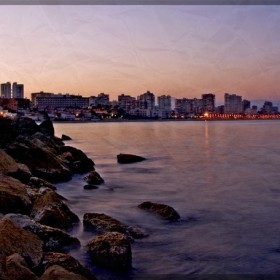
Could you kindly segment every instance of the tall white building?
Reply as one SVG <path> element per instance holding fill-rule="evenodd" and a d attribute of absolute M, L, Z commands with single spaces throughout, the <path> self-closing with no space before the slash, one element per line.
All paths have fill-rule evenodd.
<path fill-rule="evenodd" d="M 8 83 L 1 84 L 1 97 L 4 98 L 9 98 L 7 99 L 11 98 L 11 84 L 10 82 L 6 82 Z"/>
<path fill-rule="evenodd" d="M 224 98 L 225 103 L 224 104 L 224 113 L 227 114 L 238 114 L 243 112 L 242 99 L 242 97 L 235 94 L 233 94 L 225 93 Z"/>

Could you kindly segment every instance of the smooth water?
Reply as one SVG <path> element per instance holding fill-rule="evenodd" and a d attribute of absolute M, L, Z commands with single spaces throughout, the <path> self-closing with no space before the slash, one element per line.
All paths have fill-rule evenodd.
<path fill-rule="evenodd" d="M 96 163 L 96 169 L 106 182 L 96 190 L 84 190 L 83 176 L 75 176 L 72 181 L 57 185 L 59 193 L 66 197 L 71 208 L 82 219 L 84 213 L 89 212 L 105 213 L 129 225 L 138 225 L 148 231 L 149 237 L 135 241 L 132 245 L 133 269 L 126 274 L 119 274 L 120 278 L 131 277 L 132 279 L 140 275 L 174 274 L 179 275 L 199 274 L 203 275 L 216 274 L 280 274 L 280 144 L 280 121 L 233 121 L 199 122 L 174 122 L 80 123 L 55 123 L 56 135 L 67 134 L 73 138 L 68 144 L 83 150 Z M 181 222 L 170 223 L 142 210 L 136 206 L 146 200 L 167 204 L 175 208 L 181 216 Z M 88 267 L 90 263 L 84 245 L 96 234 L 83 231 L 82 224 L 72 232 L 82 241 L 82 249 L 70 252 Z M 120 153 L 131 153 L 147 157 L 147 161 L 129 165 L 119 165 L 115 157 Z M 93 270 L 100 279 L 111 277 L 115 280 L 117 274 L 92 266 Z"/>

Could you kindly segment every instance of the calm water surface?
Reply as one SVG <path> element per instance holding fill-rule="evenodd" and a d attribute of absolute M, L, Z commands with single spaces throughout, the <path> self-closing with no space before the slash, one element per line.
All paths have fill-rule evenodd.
<path fill-rule="evenodd" d="M 119 274 L 120 278 L 134 278 L 140 275 L 175 274 L 280 274 L 280 148 L 279 144 L 280 134 L 280 121 L 241 121 L 187 122 L 156 122 L 55 124 L 56 135 L 67 134 L 73 138 L 68 144 L 83 150 L 96 163 L 96 169 L 106 182 L 96 190 L 84 190 L 83 176 L 75 176 L 72 181 L 58 185 L 58 192 L 67 198 L 71 209 L 82 219 L 84 213 L 89 212 L 105 213 L 129 225 L 139 225 L 148 232 L 149 237 L 136 241 L 132 244 L 133 268 L 126 274 Z M 182 217 L 181 222 L 169 223 L 139 209 L 137 205 L 146 200 L 167 204 L 174 207 Z M 70 252 L 86 266 L 90 263 L 84 246 L 94 233 L 84 232 L 82 224 L 72 232 L 82 241 L 82 249 Z M 147 157 L 147 161 L 130 165 L 119 165 L 115 157 L 120 153 L 131 153 Z M 116 274 L 91 266 L 99 279 L 116 279 Z"/>

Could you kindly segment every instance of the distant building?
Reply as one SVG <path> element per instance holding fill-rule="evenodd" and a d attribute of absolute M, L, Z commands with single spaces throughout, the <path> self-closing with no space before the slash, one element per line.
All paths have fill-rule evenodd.
<path fill-rule="evenodd" d="M 189 99 L 184 98 L 180 99 L 176 99 L 175 102 L 175 110 L 176 114 L 193 114 L 195 115 L 202 114 L 204 109 L 204 101 L 201 99 L 193 98 L 195 99 Z"/>
<path fill-rule="evenodd" d="M 137 97 L 138 102 L 139 100 L 139 105 L 138 105 L 140 109 L 146 109 L 151 110 L 155 108 L 155 95 L 149 91 L 147 91 L 147 92 Z"/>
<path fill-rule="evenodd" d="M 128 113 L 128 112 L 136 107 L 136 98 L 129 95 L 122 94 L 118 96 L 118 103 L 119 107 L 123 109 L 124 111 Z"/>
<path fill-rule="evenodd" d="M 19 98 L 23 99 L 24 97 L 24 85 L 22 84 L 18 84 L 15 82 L 14 81 L 12 88 L 12 94 L 13 98 Z"/>
<path fill-rule="evenodd" d="M 273 113 L 273 103 L 269 101 L 265 101 L 263 106 L 261 110 L 263 114 L 269 114 Z"/>
<path fill-rule="evenodd" d="M 249 111 L 247 110 L 250 109 L 251 105 L 251 102 L 247 100 L 244 99 L 242 102 L 242 108 L 243 112 Z"/>
<path fill-rule="evenodd" d="M 203 109 L 203 113 L 206 112 L 215 112 L 215 95 L 211 93 L 207 93 L 209 94 L 203 94 L 202 97 Z"/>
<path fill-rule="evenodd" d="M 52 97 L 50 96 L 54 95 L 54 93 L 50 93 L 42 91 L 39 92 L 31 93 L 31 101 L 34 107 L 35 105 L 35 107 L 38 106 L 37 101 L 37 97 Z"/>
<path fill-rule="evenodd" d="M 237 114 L 242 113 L 243 110 L 242 105 L 242 97 L 235 94 L 233 94 L 225 93 L 224 98 L 225 101 L 224 106 L 224 113 L 227 114 Z"/>
<path fill-rule="evenodd" d="M 49 95 L 45 95 L 47 96 L 41 95 L 37 95 L 35 98 L 35 103 L 38 108 L 39 112 L 47 108 L 68 108 L 70 107 L 75 108 L 88 107 L 89 103 L 89 98 L 83 97 L 78 95 L 62 94 L 53 94 Z"/>
<path fill-rule="evenodd" d="M 89 99 L 89 105 L 92 106 L 108 106 L 110 104 L 109 99 L 109 95 L 104 93 L 100 93 L 100 94 L 97 95 L 99 96 L 91 96 Z"/>
<path fill-rule="evenodd" d="M 8 83 L 1 84 L 1 98 L 11 98 L 11 84 L 10 82 L 6 82 Z"/>
<path fill-rule="evenodd" d="M 171 106 L 171 96 L 169 95 L 160 95 L 162 96 L 158 96 L 158 107 L 157 116 L 163 118 L 168 118 L 171 114 L 172 111 Z"/>

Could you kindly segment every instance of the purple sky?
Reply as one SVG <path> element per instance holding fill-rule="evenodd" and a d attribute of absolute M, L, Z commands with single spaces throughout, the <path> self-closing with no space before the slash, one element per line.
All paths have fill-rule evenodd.
<path fill-rule="evenodd" d="M 101 92 L 109 93 L 112 99 L 123 93 L 136 96 L 149 89 L 157 95 L 169 94 L 175 97 L 199 97 L 204 93 L 211 92 L 215 93 L 218 101 L 222 101 L 225 92 L 236 93 L 248 99 L 280 99 L 280 6 L 150 6 L 0 6 L 1 11 L 0 24 L 1 82 L 14 81 L 25 84 L 26 97 L 32 92 L 44 90 L 50 92 L 67 92 L 86 96 L 95 95 Z"/>

